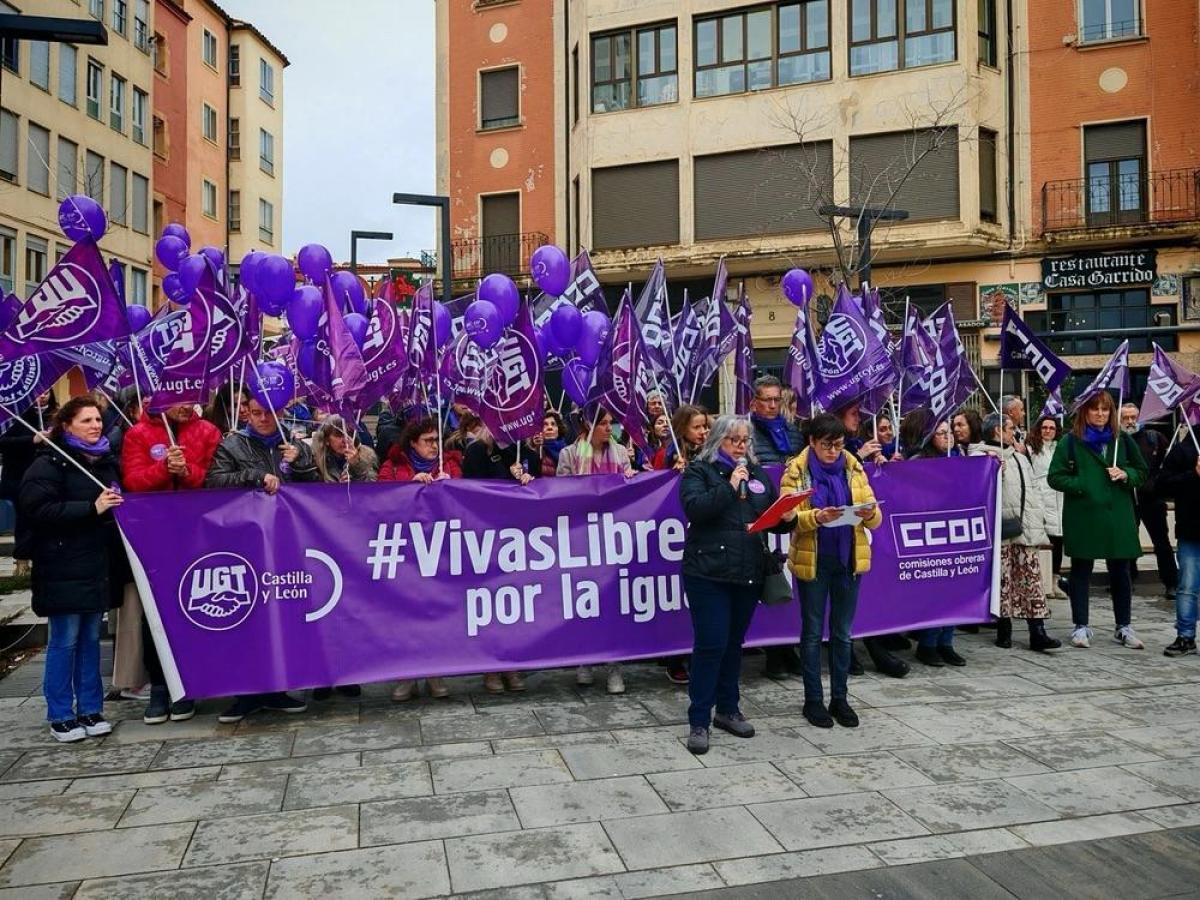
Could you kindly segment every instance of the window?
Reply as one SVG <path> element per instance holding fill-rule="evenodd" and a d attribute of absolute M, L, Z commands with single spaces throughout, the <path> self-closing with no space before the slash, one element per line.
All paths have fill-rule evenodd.
<path fill-rule="evenodd" d="M 168 147 L 165 121 L 161 118 L 157 116 L 153 116 L 152 121 L 152 130 L 153 152 L 158 156 L 165 159 L 168 153 Z"/>
<path fill-rule="evenodd" d="M 997 66 L 996 41 L 996 0 L 978 0 L 978 59 L 981 64 L 993 67 Z"/>
<path fill-rule="evenodd" d="M 980 216 L 985 222 L 998 222 L 997 214 L 997 132 L 980 127 L 979 132 L 979 169 L 980 191 Z"/>
<path fill-rule="evenodd" d="M 854 137 L 850 138 L 850 175 L 851 205 L 887 206 L 908 211 L 910 221 L 959 218 L 959 153 L 957 128 L 950 127 Z"/>
<path fill-rule="evenodd" d="M 260 98 L 273 107 L 274 103 L 274 70 L 265 59 L 260 58 Z"/>
<path fill-rule="evenodd" d="M 265 173 L 274 176 L 274 140 L 273 135 L 264 129 L 260 129 L 260 169 Z"/>
<path fill-rule="evenodd" d="M 14 292 L 16 246 L 16 233 L 6 228 L 0 227 L 0 295 Z"/>
<path fill-rule="evenodd" d="M 209 141 L 216 143 L 218 138 L 217 111 L 206 103 L 202 103 L 202 133 L 204 138 Z"/>
<path fill-rule="evenodd" d="M 765 89 L 777 86 L 826 80 L 830 78 L 829 27 L 829 0 L 804 0 L 698 21 L 695 27 L 695 50 L 696 58 L 695 91 L 697 97 L 723 95 Z"/>
<path fill-rule="evenodd" d="M 165 224 L 165 212 L 164 203 L 159 200 L 153 201 L 152 211 L 154 231 L 155 234 L 161 234 Z"/>
<path fill-rule="evenodd" d="M 0 65 L 19 75 L 19 43 L 17 39 L 11 38 L 0 38 Z M 0 3 L 0 12 L 9 13 L 16 13 L 15 9 L 4 3 Z"/>
<path fill-rule="evenodd" d="M 135 47 L 144 53 L 149 53 L 150 49 L 149 30 L 149 0 L 135 0 L 134 33 L 134 41 Z"/>
<path fill-rule="evenodd" d="M 641 29 L 637 31 L 635 68 L 636 72 L 636 105 L 641 107 L 673 102 L 678 99 L 678 81 L 676 52 L 677 32 L 674 24 Z"/>
<path fill-rule="evenodd" d="M 215 219 L 218 215 L 217 202 L 217 186 L 212 182 L 203 178 L 202 185 L 202 211 L 205 216 Z"/>
<path fill-rule="evenodd" d="M 1142 32 L 1140 16 L 1140 0 L 1081 0 L 1080 41 L 1087 42 L 1121 39 L 1141 36 Z"/>
<path fill-rule="evenodd" d="M 112 162 L 110 169 L 110 199 L 107 210 L 110 221 L 118 225 L 128 225 L 127 214 L 129 204 L 127 196 L 128 180 L 128 173 L 126 168 Z"/>
<path fill-rule="evenodd" d="M 231 86 L 240 86 L 240 45 L 235 44 L 231 44 L 229 48 L 229 57 L 228 68 L 229 82 Z"/>
<path fill-rule="evenodd" d="M 46 240 L 27 234 L 26 241 L 25 258 L 26 298 L 33 294 L 37 287 L 46 277 L 47 267 L 48 244 Z"/>
<path fill-rule="evenodd" d="M 573 48 L 571 62 L 572 70 L 570 90 L 570 101 L 572 109 L 572 119 L 573 123 L 578 123 L 580 115 L 579 90 L 579 48 L 577 43 Z"/>
<path fill-rule="evenodd" d="M 78 145 L 60 135 L 57 142 L 57 181 L 56 199 L 60 201 L 77 192 L 78 178 Z"/>
<path fill-rule="evenodd" d="M 1146 353 L 1152 350 L 1151 341 L 1155 340 L 1166 350 L 1176 350 L 1177 335 L 1173 334 L 1155 334 L 1069 337 L 1071 331 L 1098 330 L 1115 332 L 1119 329 L 1149 328 L 1159 324 L 1161 316 L 1169 326 L 1175 324 L 1177 304 L 1151 305 L 1149 288 L 1112 290 L 1084 293 L 1049 294 L 1047 301 L 1048 331 L 1068 333 L 1061 339 L 1053 338 L 1048 340 L 1051 349 L 1060 354 L 1107 354 L 1113 352 L 1125 337 L 1129 337 L 1131 353 Z"/>
<path fill-rule="evenodd" d="M 85 155 L 85 183 L 84 187 L 86 195 L 102 205 L 105 201 L 104 192 L 104 173 L 105 161 L 104 157 L 89 150 Z"/>
<path fill-rule="evenodd" d="M 127 29 L 127 17 L 128 7 L 127 0 L 113 0 L 112 13 L 112 30 L 125 37 Z"/>
<path fill-rule="evenodd" d="M 1144 120 L 1106 125 L 1084 127 L 1084 143 L 1087 189 L 1087 224 L 1094 227 L 1141 222 L 1146 218 L 1146 139 Z"/>
<path fill-rule="evenodd" d="M 101 120 L 101 109 L 103 86 L 103 67 L 94 60 L 89 58 L 87 66 L 86 88 L 87 92 L 87 114 L 94 119 Z"/>
<path fill-rule="evenodd" d="M 216 35 L 204 28 L 202 38 L 202 56 L 204 63 L 214 69 L 217 69 L 217 58 L 218 48 Z"/>
<path fill-rule="evenodd" d="M 49 92 L 50 78 L 50 52 L 49 43 L 44 41 L 31 41 L 30 46 L 30 80 L 33 85 Z"/>
<path fill-rule="evenodd" d="M 679 243 L 679 165 L 677 159 L 633 165 L 593 169 L 591 189 L 592 205 L 592 246 L 598 250 L 675 244 Z"/>
<path fill-rule="evenodd" d="M 104 0 L 89 0 L 89 10 L 91 15 L 95 18 L 101 21 L 104 21 L 105 5 Z"/>
<path fill-rule="evenodd" d="M 259 199 L 259 237 L 261 241 L 273 245 L 274 241 L 274 208 L 272 204 L 264 199 Z"/>
<path fill-rule="evenodd" d="M 228 200 L 228 219 L 230 232 L 237 233 L 241 231 L 241 192 L 238 190 L 230 190 Z"/>
<path fill-rule="evenodd" d="M 480 106 L 481 114 L 480 127 L 485 130 L 515 126 L 519 124 L 519 71 L 517 67 L 480 72 Z"/>
<path fill-rule="evenodd" d="M 483 271 L 515 274 L 521 269 L 520 226 L 520 201 L 518 192 L 480 197 L 480 205 Z"/>
<path fill-rule="evenodd" d="M 229 155 L 231 160 L 240 160 L 240 119 L 236 118 L 230 118 L 228 125 Z"/>
<path fill-rule="evenodd" d="M 772 234 L 792 234 L 825 228 L 825 223 L 814 211 L 825 199 L 833 196 L 832 143 L 820 142 L 701 156 L 694 158 L 695 236 L 697 240 L 755 237 Z"/>
<path fill-rule="evenodd" d="M 130 295 L 129 300 L 133 305 L 146 306 L 148 302 L 148 275 L 147 271 L 134 267 L 130 267 Z"/>
<path fill-rule="evenodd" d="M 31 191 L 48 196 L 50 192 L 50 134 L 48 130 L 31 122 L 28 125 L 28 136 L 26 156 L 27 186 Z"/>
<path fill-rule="evenodd" d="M 144 146 L 148 143 L 145 128 L 147 111 L 149 107 L 149 98 L 147 93 L 135 87 L 133 91 L 132 122 L 132 137 L 135 142 Z"/>
<path fill-rule="evenodd" d="M 7 110 L 0 109 L 0 179 L 15 183 L 18 178 L 18 150 L 19 146 L 18 127 L 18 117 Z"/>
<path fill-rule="evenodd" d="M 135 172 L 132 177 L 131 224 L 134 231 L 143 234 L 149 234 L 148 210 L 149 204 L 149 179 Z"/>
<path fill-rule="evenodd" d="M 850 75 L 862 75 L 902 68 L 911 68 L 950 61 L 955 58 L 955 0 L 851 0 L 850 37 Z"/>
<path fill-rule="evenodd" d="M 72 106 L 77 105 L 77 50 L 74 46 L 67 44 L 59 44 L 58 51 L 59 55 L 58 78 L 58 97 L 64 102 Z"/>
<path fill-rule="evenodd" d="M 166 77 L 168 74 L 167 66 L 168 58 L 168 48 L 165 37 L 159 33 L 155 33 L 152 45 L 152 61 L 155 72 L 160 75 Z"/>
<path fill-rule="evenodd" d="M 123 133 L 125 122 L 125 107 L 126 81 L 113 73 L 111 80 L 110 105 L 110 125 L 114 130 Z"/>

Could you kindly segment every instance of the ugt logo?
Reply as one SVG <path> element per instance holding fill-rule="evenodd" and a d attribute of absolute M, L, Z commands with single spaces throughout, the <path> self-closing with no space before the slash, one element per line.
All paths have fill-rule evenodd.
<path fill-rule="evenodd" d="M 227 631 L 239 625 L 248 618 L 258 599 L 258 576 L 252 565 L 244 558 L 236 554 L 225 552 L 215 552 L 200 558 L 185 570 L 179 586 L 180 607 L 186 618 L 199 628 L 210 631 Z"/>
<path fill-rule="evenodd" d="M 40 356 L 20 357 L 8 363 L 0 364 L 0 404 L 7 406 L 16 405 L 29 398 L 38 384 L 41 374 Z"/>
<path fill-rule="evenodd" d="M 71 343 L 85 337 L 96 324 L 101 314 L 98 287 L 95 280 L 84 268 L 73 263 L 63 262 L 56 268 L 19 311 L 14 330 L 15 336 L 20 343 L 35 339 L 51 343 Z"/>
<path fill-rule="evenodd" d="M 819 361 L 821 374 L 827 377 L 838 376 L 855 369 L 866 352 L 867 338 L 860 324 L 844 313 L 834 313 L 829 319 L 822 335 Z"/>

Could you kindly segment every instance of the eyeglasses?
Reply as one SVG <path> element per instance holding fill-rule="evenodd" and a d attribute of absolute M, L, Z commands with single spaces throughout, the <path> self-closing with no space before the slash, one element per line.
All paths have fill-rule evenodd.
<path fill-rule="evenodd" d="M 749 441 L 749 437 L 745 435 L 739 436 L 727 436 L 723 439 L 735 445 L 746 445 Z"/>
<path fill-rule="evenodd" d="M 756 396 L 756 401 L 765 405 L 772 406 L 781 404 L 782 400 L 782 396 L 772 396 L 766 397 L 760 396 Z"/>
<path fill-rule="evenodd" d="M 832 441 L 826 440 L 820 440 L 816 442 L 816 447 L 821 450 L 828 452 L 845 450 L 845 441 L 843 440 Z"/>

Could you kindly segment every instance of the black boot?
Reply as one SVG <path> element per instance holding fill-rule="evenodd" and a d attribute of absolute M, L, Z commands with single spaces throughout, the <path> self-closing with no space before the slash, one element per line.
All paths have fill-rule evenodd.
<path fill-rule="evenodd" d="M 916 659 L 926 665 L 933 667 L 943 667 L 944 663 L 936 647 L 918 646 L 915 653 Z"/>
<path fill-rule="evenodd" d="M 865 638 L 863 642 L 877 670 L 882 674 L 895 678 L 903 678 L 909 673 L 909 665 L 893 655 L 881 646 L 876 638 Z"/>
<path fill-rule="evenodd" d="M 853 643 L 851 643 L 850 656 L 850 661 L 848 674 L 852 676 L 861 676 L 866 672 L 854 649 Z"/>
<path fill-rule="evenodd" d="M 1005 649 L 1010 649 L 1012 646 L 1011 634 L 1012 636 L 1012 623 L 1009 617 L 1004 617 L 997 620 L 997 634 L 994 642 L 996 646 Z"/>
<path fill-rule="evenodd" d="M 1029 631 L 1030 649 L 1037 652 L 1049 650 L 1061 648 L 1061 641 L 1050 637 L 1045 630 L 1043 619 L 1027 619 Z"/>

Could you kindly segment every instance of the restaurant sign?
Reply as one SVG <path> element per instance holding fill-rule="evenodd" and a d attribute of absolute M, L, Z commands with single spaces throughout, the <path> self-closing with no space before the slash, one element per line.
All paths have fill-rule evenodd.
<path fill-rule="evenodd" d="M 1043 258 L 1042 263 L 1042 282 L 1047 291 L 1114 288 L 1152 283 L 1157 275 L 1157 250 L 1127 250 L 1112 252 L 1075 254 L 1063 257 Z"/>

